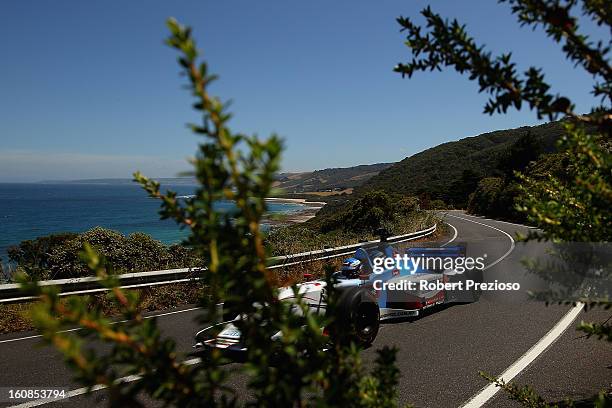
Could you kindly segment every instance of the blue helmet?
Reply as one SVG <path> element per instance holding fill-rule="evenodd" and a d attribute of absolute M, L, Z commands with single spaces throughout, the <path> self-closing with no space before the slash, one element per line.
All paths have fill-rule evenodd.
<path fill-rule="evenodd" d="M 342 266 L 342 270 L 356 270 L 360 268 L 361 266 L 361 261 L 356 258 L 352 257 L 344 260 Z"/>
<path fill-rule="evenodd" d="M 341 270 L 345 276 L 354 278 L 358 277 L 362 264 L 360 260 L 356 258 L 352 257 L 343 261 Z"/>

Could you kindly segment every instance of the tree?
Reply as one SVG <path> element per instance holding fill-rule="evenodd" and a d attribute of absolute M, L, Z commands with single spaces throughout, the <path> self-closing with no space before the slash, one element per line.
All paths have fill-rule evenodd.
<path fill-rule="evenodd" d="M 456 20 L 450 22 L 433 12 L 429 6 L 421 12 L 430 31 L 423 36 L 421 27 L 416 25 L 408 18 L 401 17 L 396 20 L 407 34 L 406 44 L 410 49 L 414 58 L 407 64 L 400 63 L 394 69 L 402 75 L 410 77 L 417 71 L 440 70 L 444 67 L 453 67 L 457 72 L 469 74 L 471 80 L 478 80 L 479 92 L 487 92 L 491 97 L 483 109 L 486 114 L 505 113 L 511 106 L 520 110 L 524 103 L 536 112 L 539 118 L 547 117 L 552 120 L 562 114 L 576 119 L 581 123 L 595 124 L 601 132 L 609 136 L 612 129 L 612 117 L 609 104 L 612 99 L 612 68 L 606 59 L 611 47 L 601 42 L 594 44 L 589 37 L 579 32 L 578 19 L 573 14 L 577 1 L 545 0 L 500 0 L 500 4 L 508 2 L 522 25 L 543 26 L 548 36 L 558 43 L 563 41 L 563 49 L 570 60 L 587 70 L 595 79 L 593 95 L 602 99 L 602 104 L 594 108 L 590 116 L 577 115 L 569 98 L 550 92 L 550 85 L 545 82 L 542 70 L 531 66 L 522 75 L 518 74 L 510 53 L 494 57 L 468 35 L 464 26 Z M 599 25 L 610 26 L 612 12 L 608 3 L 595 0 L 584 0 L 582 4 L 583 12 Z"/>
<path fill-rule="evenodd" d="M 320 223 L 320 230 L 324 233 L 335 231 L 360 234 L 362 238 L 367 235 L 377 235 L 382 228 L 388 232 L 401 227 L 403 221 L 417 214 L 423 204 L 421 200 L 411 197 L 404 197 L 388 194 L 383 191 L 369 191 L 339 206 L 327 210 L 327 215 L 322 215 Z"/>
<path fill-rule="evenodd" d="M 528 131 L 517 139 L 508 150 L 503 152 L 498 159 L 497 168 L 495 172 L 499 177 L 487 177 L 480 180 L 475 188 L 468 183 L 463 183 L 472 191 L 469 195 L 467 210 L 470 213 L 505 219 L 518 222 L 525 222 L 527 218 L 525 214 L 515 210 L 515 202 L 521 191 L 516 180 L 518 172 L 525 171 L 531 163 L 539 159 L 544 150 L 541 142 L 532 132 Z M 461 186 L 456 187 L 461 191 Z"/>
<path fill-rule="evenodd" d="M 48 278 L 48 272 L 51 268 L 50 256 L 55 249 L 64 245 L 78 235 L 74 233 L 60 233 L 38 238 L 33 240 L 26 240 L 15 246 L 9 247 L 8 251 L 8 259 L 18 265 L 22 271 L 30 275 L 35 278 L 42 279 Z"/>
<path fill-rule="evenodd" d="M 528 132 L 523 135 L 511 146 L 510 150 L 503 155 L 499 160 L 498 169 L 503 176 L 507 179 L 511 179 L 514 175 L 514 171 L 523 171 L 531 162 L 536 160 L 543 152 L 543 148 L 541 144 L 531 132 Z"/>
<path fill-rule="evenodd" d="M 251 402 L 258 406 L 332 406 L 389 407 L 396 406 L 398 371 L 394 366 L 395 349 L 381 349 L 373 373 L 369 374 L 361 365 L 358 349 L 346 335 L 337 330 L 331 330 L 331 339 L 323 333 L 322 327 L 334 328 L 337 294 L 328 280 L 327 302 L 328 315 L 314 315 L 296 292 L 298 300 L 292 305 L 278 301 L 274 275 L 266 267 L 266 253 L 260 223 L 266 210 L 266 199 L 274 183 L 282 148 L 280 140 L 275 136 L 265 140 L 232 132 L 228 126 L 231 114 L 226 111 L 227 105 L 208 93 L 208 86 L 216 77 L 209 73 L 207 64 L 201 61 L 190 30 L 170 19 L 167 24 L 171 32 L 166 44 L 179 51 L 179 63 L 195 99 L 194 108 L 202 113 L 202 123 L 190 125 L 193 131 L 204 138 L 193 161 L 193 175 L 199 184 L 193 198 L 178 201 L 176 192 L 161 192 L 159 183 L 137 173 L 133 176 L 151 196 L 162 201 L 160 217 L 173 219 L 183 228 L 189 228 L 190 235 L 186 242 L 205 262 L 207 269 L 201 271 L 201 278 L 209 290 L 202 294 L 203 323 L 219 321 L 218 303 L 224 302 L 224 315 L 245 316 L 237 322 L 247 348 L 246 361 L 240 370 L 248 376 Z M 228 361 L 215 349 L 204 364 L 190 364 L 180 360 L 172 340 L 162 335 L 154 319 L 143 319 L 136 294 L 118 288 L 105 260 L 87 243 L 83 256 L 89 267 L 100 277 L 123 315 L 121 320 L 112 324 L 95 306 L 90 308 L 86 297 L 73 297 L 61 302 L 56 289 L 40 287 L 34 282 L 23 281 L 26 290 L 38 295 L 41 301 L 33 311 L 33 320 L 47 341 L 60 350 L 79 381 L 87 386 L 102 385 L 108 387 L 111 406 L 138 406 L 138 393 L 144 393 L 166 404 L 183 407 L 198 406 L 233 406 L 242 404 L 239 392 L 226 385 L 231 370 L 222 365 Z M 218 211 L 215 204 L 220 200 L 233 200 L 237 209 L 231 213 Z M 94 338 L 111 345 L 99 354 L 87 347 Z M 85 330 L 65 332 L 61 329 L 80 325 Z M 138 380 L 128 383 L 122 380 L 126 376 L 137 376 Z M 271 336 L 280 331 L 283 335 L 276 341 L 271 341 Z M 292 312 L 293 307 L 302 313 Z"/>
<path fill-rule="evenodd" d="M 464 208 L 468 203 L 470 194 L 475 190 L 479 182 L 482 178 L 482 175 L 470 168 L 463 170 L 461 178 L 452 184 L 448 194 L 451 196 L 451 201 L 453 205 L 459 208 Z"/>
<path fill-rule="evenodd" d="M 544 179 L 517 174 L 522 192 L 517 209 L 527 215 L 529 222 L 540 227 L 543 232 L 530 234 L 526 239 L 543 239 L 557 241 L 608 241 L 612 235 L 612 159 L 610 154 L 612 129 L 612 67 L 609 62 L 610 41 L 594 41 L 580 31 L 578 15 L 590 19 L 610 32 L 612 24 L 612 3 L 606 0 L 499 0 L 510 5 L 520 24 L 543 28 L 548 36 L 556 43 L 561 43 L 567 59 L 593 76 L 594 80 L 592 94 L 602 101 L 587 115 L 577 114 L 569 97 L 552 93 L 541 69 L 531 66 L 520 75 L 510 53 L 494 56 L 467 34 L 466 27 L 455 20 L 447 21 L 428 7 L 421 12 L 426 21 L 425 29 L 408 18 L 401 17 L 396 19 L 407 36 L 406 44 L 411 51 L 412 59 L 395 67 L 395 71 L 411 78 L 416 72 L 452 68 L 478 82 L 480 92 L 486 92 L 490 97 L 484 108 L 486 114 L 505 113 L 511 108 L 521 109 L 525 105 L 536 112 L 539 118 L 548 117 L 551 121 L 564 114 L 566 135 L 558 144 L 562 157 L 568 164 L 566 178 L 551 174 Z M 549 406 L 533 390 L 505 384 L 494 378 L 487 377 L 509 392 L 510 396 L 527 406 Z M 611 323 L 585 323 L 578 328 L 588 334 L 610 339 Z M 589 306 L 611 308 L 609 294 L 605 293 L 601 297 L 565 300 L 572 303 L 580 300 L 589 302 Z M 610 398 L 602 394 L 595 398 L 600 407 L 610 402 Z"/>
<path fill-rule="evenodd" d="M 499 210 L 497 207 L 498 201 L 503 188 L 503 180 L 498 177 L 487 177 L 480 180 L 476 189 L 470 196 L 468 207 L 468 212 L 479 214 L 485 214 L 493 216 L 499 214 Z"/>

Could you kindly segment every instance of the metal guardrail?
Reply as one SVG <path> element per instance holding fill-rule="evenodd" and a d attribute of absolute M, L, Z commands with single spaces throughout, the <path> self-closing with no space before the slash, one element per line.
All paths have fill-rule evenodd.
<path fill-rule="evenodd" d="M 200 280 L 199 274 L 206 268 L 182 268 L 178 269 L 121 274 L 117 276 L 121 289 L 138 288 Z M 376 240 L 332 248 L 274 257 L 269 258 L 270 264 L 269 269 L 277 269 L 303 263 L 329 259 L 352 254 L 360 247 L 378 245 L 382 240 Z M 84 277 L 80 278 L 40 281 L 39 284 L 43 286 L 60 286 L 60 296 L 98 293 L 109 290 L 101 286 L 97 277 Z M 0 289 L 0 304 L 17 303 L 35 299 L 31 296 L 23 296 L 19 284 L 1 284 Z M 437 230 L 437 223 L 424 230 L 402 235 L 387 237 L 383 242 L 394 244 L 410 241 L 432 235 Z"/>
<path fill-rule="evenodd" d="M 380 243 L 380 239 L 369 241 L 338 247 L 295 254 L 273 257 L 269 258 L 272 264 L 271 268 L 275 268 L 294 265 L 305 262 L 320 260 L 351 254 L 360 247 L 374 245 Z M 389 237 L 383 240 L 388 243 L 399 243 L 418 239 L 433 234 L 437 228 L 437 223 L 433 226 L 427 229 L 407 234 Z"/>

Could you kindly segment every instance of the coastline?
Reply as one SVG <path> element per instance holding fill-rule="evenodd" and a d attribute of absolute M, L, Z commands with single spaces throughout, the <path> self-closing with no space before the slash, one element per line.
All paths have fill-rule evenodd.
<path fill-rule="evenodd" d="M 284 203 L 301 204 L 322 208 L 326 203 L 325 202 L 311 201 L 306 200 L 308 199 L 300 198 L 283 198 L 273 197 L 269 197 L 264 199 L 267 201 L 271 201 L 280 203 Z"/>
<path fill-rule="evenodd" d="M 326 204 L 325 202 L 309 201 L 307 199 L 297 198 L 285 198 L 271 197 L 266 199 L 266 201 L 284 204 L 282 203 L 293 204 L 299 204 L 303 206 L 302 210 L 293 212 L 288 214 L 284 214 L 281 216 L 269 217 L 265 217 L 265 223 L 273 227 L 276 227 L 302 223 L 307 221 L 314 217 L 319 210 Z"/>

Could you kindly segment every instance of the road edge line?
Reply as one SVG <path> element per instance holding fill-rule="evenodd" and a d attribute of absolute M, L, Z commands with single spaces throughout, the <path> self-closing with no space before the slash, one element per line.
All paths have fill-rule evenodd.
<path fill-rule="evenodd" d="M 584 307 L 584 303 L 577 303 L 557 322 L 553 328 L 517 360 L 506 369 L 498 378 L 506 383 L 511 381 L 532 363 L 535 359 L 546 351 L 565 331 L 573 322 Z M 461 408 L 476 408 L 481 407 L 493 397 L 500 389 L 495 383 L 490 383 L 482 389 L 475 395 L 466 402 L 459 407 Z"/>
<path fill-rule="evenodd" d="M 143 317 L 144 319 L 148 319 L 183 313 L 190 312 L 201 309 L 201 307 L 193 307 L 191 308 L 183 309 L 167 312 L 157 314 L 149 315 Z M 40 334 L 36 335 L 33 335 L 8 339 L 0 340 L 0 344 L 9 343 L 18 341 L 29 340 L 44 337 Z M 77 328 L 68 329 L 59 331 L 59 333 L 66 333 L 81 330 L 81 327 L 75 327 Z M 111 322 L 111 324 L 125 323 L 128 320 L 122 320 Z"/>
<path fill-rule="evenodd" d="M 454 235 L 453 236 L 450 240 L 445 243 L 440 246 L 443 247 L 449 244 L 454 241 L 457 237 L 458 236 L 458 232 L 457 228 L 448 222 L 446 221 L 443 222 L 445 223 L 451 227 L 454 231 Z"/>
<path fill-rule="evenodd" d="M 515 248 L 515 241 L 510 234 L 500 229 L 487 224 L 472 220 L 467 218 L 463 218 L 452 214 L 446 213 L 446 215 L 462 220 L 470 222 L 484 226 L 495 230 L 504 234 L 510 239 L 511 243 L 510 249 L 503 255 L 499 258 L 493 262 L 484 267 L 483 270 L 489 269 L 490 268 L 503 260 L 512 253 Z"/>

